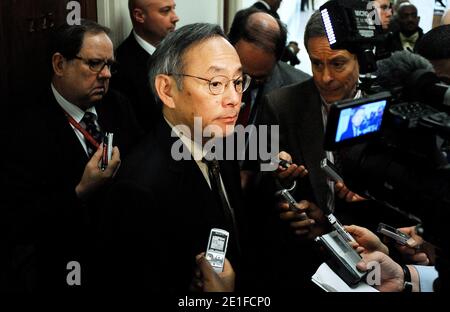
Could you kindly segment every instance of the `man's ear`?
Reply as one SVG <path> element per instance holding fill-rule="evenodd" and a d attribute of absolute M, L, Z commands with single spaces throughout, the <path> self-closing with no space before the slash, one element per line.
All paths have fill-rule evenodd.
<path fill-rule="evenodd" d="M 141 9 L 137 8 L 134 8 L 132 12 L 133 19 L 137 22 L 141 24 L 143 24 L 145 20 L 143 11 Z"/>
<path fill-rule="evenodd" d="M 61 53 L 57 52 L 52 57 L 52 65 L 54 73 L 57 76 L 62 76 L 64 71 L 64 68 L 66 64 L 66 60 L 64 56 Z"/>
<path fill-rule="evenodd" d="M 155 81 L 155 86 L 158 97 L 160 98 L 164 105 L 168 107 L 169 108 L 174 109 L 176 106 L 175 102 L 173 98 L 173 87 L 175 87 L 176 81 L 172 80 L 170 76 L 162 74 L 160 74 L 156 76 Z"/>

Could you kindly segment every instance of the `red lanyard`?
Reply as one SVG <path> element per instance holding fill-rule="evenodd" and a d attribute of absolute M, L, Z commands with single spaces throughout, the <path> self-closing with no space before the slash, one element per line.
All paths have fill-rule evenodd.
<path fill-rule="evenodd" d="M 66 117 L 67 117 L 69 122 L 78 130 L 82 133 L 86 140 L 87 140 L 97 149 L 98 149 L 100 145 L 91 135 L 88 131 L 87 131 L 77 122 L 66 112 L 65 113 Z"/>

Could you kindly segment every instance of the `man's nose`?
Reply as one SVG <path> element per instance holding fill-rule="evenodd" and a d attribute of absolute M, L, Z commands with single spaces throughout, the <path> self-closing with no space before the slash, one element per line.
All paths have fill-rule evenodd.
<path fill-rule="evenodd" d="M 234 85 L 231 81 L 225 88 L 223 95 L 223 104 L 226 106 L 230 105 L 235 106 L 239 104 L 240 105 L 241 104 L 242 94 L 237 91 L 236 90 Z"/>
<path fill-rule="evenodd" d="M 111 78 L 112 74 L 111 72 L 111 68 L 107 65 L 105 65 L 102 70 L 98 73 L 98 77 L 102 79 L 107 79 Z"/>
<path fill-rule="evenodd" d="M 175 24 L 176 23 L 179 21 L 179 18 L 175 12 L 174 10 L 173 12 L 171 21 L 173 21 L 171 22 Z"/>
<path fill-rule="evenodd" d="M 334 79 L 331 72 L 328 67 L 329 66 L 325 66 L 325 67 L 322 74 L 322 81 L 326 84 L 330 83 Z"/>

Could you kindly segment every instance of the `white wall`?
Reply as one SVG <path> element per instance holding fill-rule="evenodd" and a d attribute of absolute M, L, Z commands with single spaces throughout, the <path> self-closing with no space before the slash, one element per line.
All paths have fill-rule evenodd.
<path fill-rule="evenodd" d="M 176 12 L 180 19 L 177 25 L 179 27 L 192 23 L 199 22 L 205 22 L 209 23 L 218 24 L 223 27 L 223 0 L 176 0 Z"/>
<path fill-rule="evenodd" d="M 180 18 L 177 27 L 196 22 L 205 22 L 218 24 L 223 26 L 223 0 L 176 0 L 176 10 L 177 14 Z M 98 19 L 99 23 L 111 28 L 112 32 L 111 36 L 113 41 L 116 46 L 124 39 L 128 36 L 132 28 L 128 11 L 128 0 L 97 0 L 98 12 Z"/>
<path fill-rule="evenodd" d="M 97 0 L 98 22 L 103 25 L 108 27 L 112 29 L 111 37 L 115 46 L 116 46 L 124 39 L 128 36 L 132 27 L 128 11 L 128 0 Z"/>

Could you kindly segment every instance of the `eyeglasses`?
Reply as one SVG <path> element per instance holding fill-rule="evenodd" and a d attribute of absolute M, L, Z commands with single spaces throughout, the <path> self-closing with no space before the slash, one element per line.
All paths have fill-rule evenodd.
<path fill-rule="evenodd" d="M 243 93 L 249 86 L 251 81 L 251 77 L 249 75 L 245 74 L 238 78 L 234 79 L 229 79 L 228 77 L 219 75 L 212 78 L 213 79 L 208 79 L 196 76 L 184 74 L 179 74 L 173 73 L 169 75 L 188 77 L 199 79 L 208 82 L 209 89 L 212 95 L 219 95 L 224 93 L 225 89 L 231 81 L 232 82 L 237 93 Z"/>
<path fill-rule="evenodd" d="M 111 73 L 112 74 L 116 72 L 116 68 L 117 62 L 116 62 L 112 60 L 106 60 L 106 61 L 98 59 L 85 59 L 81 57 L 77 56 L 74 57 L 74 58 L 82 61 L 87 65 L 89 66 L 90 70 L 96 73 L 100 73 L 104 68 L 106 66 L 108 66 L 108 68 Z"/>

